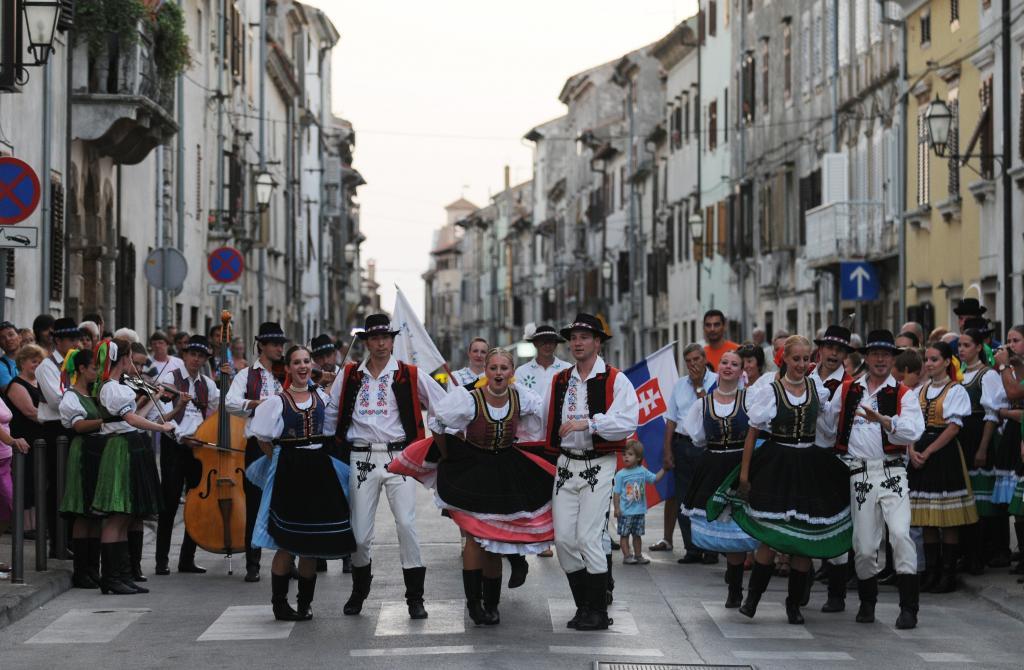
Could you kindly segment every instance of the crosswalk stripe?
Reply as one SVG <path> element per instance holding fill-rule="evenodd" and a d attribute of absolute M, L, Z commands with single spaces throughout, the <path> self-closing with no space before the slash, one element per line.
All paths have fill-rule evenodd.
<path fill-rule="evenodd" d="M 663 657 L 664 655 L 660 649 L 648 648 L 615 647 L 587 646 L 572 646 L 550 645 L 548 649 L 550 653 L 559 654 L 579 655 L 587 657 L 592 656 L 650 657 Z"/>
<path fill-rule="evenodd" d="M 350 656 L 355 657 L 413 656 L 426 655 L 470 654 L 493 653 L 507 649 L 499 646 L 459 645 L 443 646 L 405 647 L 391 647 L 379 649 L 356 649 L 350 650 Z"/>
<path fill-rule="evenodd" d="M 795 651 L 791 652 L 769 651 L 731 651 L 733 656 L 741 660 L 792 660 L 815 661 L 854 661 L 853 657 L 849 654 L 844 652 L 812 651 Z"/>
<path fill-rule="evenodd" d="M 940 652 L 917 652 L 917 655 L 925 661 L 931 663 L 975 663 L 973 659 L 963 654 L 958 653 Z"/>
<path fill-rule="evenodd" d="M 804 626 L 795 626 L 788 623 L 784 607 L 780 604 L 761 601 L 755 619 L 748 619 L 734 610 L 727 609 L 719 602 L 705 602 L 702 605 L 724 637 L 732 639 L 813 639 L 811 632 Z"/>
<path fill-rule="evenodd" d="M 432 600 L 426 604 L 429 615 L 427 619 L 414 620 L 409 617 L 407 605 L 404 601 L 394 602 L 382 602 L 374 636 L 435 635 L 465 633 L 464 608 L 464 601 L 452 600 Z"/>
<path fill-rule="evenodd" d="M 626 603 L 614 602 L 608 609 L 608 616 L 613 619 L 613 624 L 604 634 L 623 636 L 637 636 L 639 632 L 635 620 Z M 566 628 L 566 622 L 574 617 L 576 609 L 574 601 L 570 599 L 549 598 L 548 602 L 552 631 L 557 634 L 577 634 L 575 630 Z"/>
<path fill-rule="evenodd" d="M 111 641 L 145 613 L 151 611 L 146 608 L 125 608 L 123 609 L 71 609 L 48 626 L 26 641 L 26 644 L 41 644 L 106 643 Z"/>
<path fill-rule="evenodd" d="M 196 640 L 201 642 L 214 641 L 288 639 L 296 622 L 275 621 L 271 606 L 256 605 L 254 606 L 229 606 Z"/>

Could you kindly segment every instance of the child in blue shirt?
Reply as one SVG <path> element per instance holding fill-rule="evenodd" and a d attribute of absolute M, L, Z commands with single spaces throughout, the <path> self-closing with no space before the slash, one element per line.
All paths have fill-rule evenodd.
<path fill-rule="evenodd" d="M 624 564 L 649 564 L 649 559 L 642 554 L 643 536 L 645 532 L 646 500 L 646 484 L 660 481 L 665 476 L 665 469 L 661 469 L 655 474 L 642 465 L 644 448 L 639 440 L 628 440 L 623 456 L 623 468 L 616 473 L 614 479 L 613 495 L 617 527 Z M 633 553 L 630 552 L 630 538 L 632 538 Z"/>

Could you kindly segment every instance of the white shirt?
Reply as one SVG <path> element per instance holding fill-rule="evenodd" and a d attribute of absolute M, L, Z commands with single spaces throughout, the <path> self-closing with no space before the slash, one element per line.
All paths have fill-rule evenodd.
<path fill-rule="evenodd" d="M 516 385 L 530 390 L 538 395 L 542 402 L 542 406 L 546 409 L 549 405 L 552 385 L 554 377 L 560 372 L 571 367 L 571 364 L 555 356 L 552 364 L 546 368 L 539 364 L 535 358 L 516 369 L 515 374 Z M 544 424 L 547 418 L 546 412 L 541 412 L 541 424 L 538 430 L 538 435 L 544 435 Z"/>
<path fill-rule="evenodd" d="M 777 405 L 773 385 L 756 383 L 748 392 L 747 403 L 749 423 L 753 427 L 766 432 L 770 432 L 770 423 L 777 414 Z M 820 405 L 816 424 L 816 434 L 815 445 L 831 448 L 835 438 L 837 413 L 829 400 L 829 393 L 818 377 L 808 377 L 813 383 L 812 392 L 817 391 Z M 789 402 L 795 406 L 800 406 L 809 401 L 806 393 L 798 397 L 785 389 Z M 832 436 L 826 444 L 820 444 L 824 436 Z"/>
<path fill-rule="evenodd" d="M 689 375 L 679 378 L 673 388 L 664 419 L 672 421 L 676 424 L 675 433 L 691 436 L 687 431 L 684 419 L 691 408 L 700 398 L 694 388 Z M 718 378 L 716 373 L 709 371 L 705 371 L 702 384 L 704 394 L 708 394 L 717 382 Z"/>
<path fill-rule="evenodd" d="M 943 401 L 943 419 L 948 423 L 952 423 L 962 427 L 964 418 L 972 413 L 971 402 L 968 394 L 961 384 L 953 384 Z M 928 400 L 933 400 L 939 396 L 944 385 L 931 385 L 926 383 L 918 395 L 920 404 L 920 393 L 925 393 Z"/>
<path fill-rule="evenodd" d="M 452 434 L 463 432 L 476 416 L 476 403 L 469 390 L 464 387 L 457 387 L 440 400 L 436 406 L 434 418 L 430 422 L 431 431 L 439 433 L 443 431 Z M 516 435 L 519 441 L 529 442 L 543 440 L 543 427 L 547 405 L 538 394 L 523 386 L 517 381 L 514 386 L 519 394 L 520 414 Z M 494 407 L 485 402 L 485 406 L 491 419 L 497 421 L 506 417 L 509 410 L 508 402 L 502 407 Z"/>
<path fill-rule="evenodd" d="M 62 398 L 59 407 L 62 425 L 67 429 L 73 429 L 74 424 L 82 420 L 87 420 L 87 412 L 82 404 L 79 395 L 74 391 L 69 388 Z"/>
<path fill-rule="evenodd" d="M 1008 408 L 1009 404 L 999 373 L 992 369 L 988 369 L 981 380 L 982 394 L 980 400 L 981 404 L 985 411 L 984 421 L 1000 424 L 1001 420 L 998 417 L 998 410 Z M 981 368 L 964 373 L 964 385 L 968 384 L 974 380 Z"/>
<path fill-rule="evenodd" d="M 100 404 L 112 415 L 122 417 L 127 414 L 136 412 L 137 408 L 135 391 L 115 380 L 111 380 L 103 384 L 99 398 Z M 100 432 L 105 435 L 135 432 L 137 429 L 125 422 L 121 421 L 104 423 Z"/>
<path fill-rule="evenodd" d="M 40 422 L 57 421 L 61 419 L 59 408 L 62 396 L 60 377 L 60 368 L 63 362 L 63 356 L 55 349 L 38 367 L 36 371 L 36 379 L 43 398 L 38 407 L 38 417 Z"/>
<path fill-rule="evenodd" d="M 153 372 L 151 376 L 160 378 L 176 369 L 180 369 L 185 374 L 185 365 L 183 360 L 177 356 L 169 355 L 167 360 L 161 362 L 152 357 L 150 370 Z"/>
<path fill-rule="evenodd" d="M 258 370 L 262 377 L 260 399 L 264 400 L 279 393 L 283 390 L 280 384 L 271 372 L 266 369 L 258 359 L 255 364 L 237 372 L 225 397 L 225 406 L 227 411 L 234 415 L 246 417 L 246 424 L 244 434 L 246 438 L 252 437 L 250 407 L 251 403 L 245 398 L 250 370 L 254 367 Z"/>
<path fill-rule="evenodd" d="M 182 438 L 194 435 L 196 431 L 206 418 L 196 405 L 197 396 L 196 385 L 202 382 L 206 384 L 209 400 L 207 412 L 212 414 L 211 409 L 216 409 L 220 397 L 219 389 L 214 381 L 201 373 L 194 378 L 188 376 L 187 370 L 182 368 L 181 373 L 187 383 L 187 393 L 193 398 L 186 404 L 183 416 L 176 428 L 174 434 L 174 439 L 180 442 Z M 167 370 L 159 378 L 159 383 L 174 386 L 174 379 L 173 370 Z M 169 402 L 161 402 L 161 408 L 165 416 L 170 419 L 176 400 Z"/>
<path fill-rule="evenodd" d="M 703 402 L 694 402 L 688 410 L 682 422 L 683 427 L 695 446 L 704 446 L 707 442 L 704 427 L 704 419 Z M 715 414 L 720 417 L 727 417 L 732 413 L 737 399 L 733 397 L 729 402 L 723 403 L 713 398 Z"/>
<path fill-rule="evenodd" d="M 924 419 L 917 396 L 909 388 L 900 401 L 897 415 L 891 418 L 891 429 L 888 433 L 889 443 L 896 445 L 910 445 L 919 440 L 924 431 Z M 868 460 L 885 458 L 882 436 L 882 427 L 855 412 L 850 434 L 847 453 L 851 457 Z M 860 404 L 878 411 L 877 395 L 883 388 L 896 388 L 897 382 L 891 374 L 886 381 L 873 392 L 869 390 L 866 377 L 855 383 L 865 388 Z M 838 391 L 832 400 L 837 413 L 842 412 L 842 394 Z"/>
<path fill-rule="evenodd" d="M 479 378 L 483 376 L 484 372 L 478 373 L 473 372 L 469 366 L 451 372 L 451 376 L 457 383 L 453 383 L 450 379 L 448 386 L 448 391 L 457 386 L 472 387 Z"/>
<path fill-rule="evenodd" d="M 363 373 L 362 383 L 357 395 L 351 425 L 345 437 L 346 441 L 372 444 L 404 441 L 406 437 L 392 387 L 395 372 L 399 369 L 398 361 L 393 355 L 377 378 L 369 372 L 366 360 L 357 369 Z M 445 390 L 429 375 L 420 370 L 417 376 L 417 391 L 422 408 L 429 410 L 431 414 L 446 395 Z M 331 388 L 326 422 L 332 426 L 331 434 L 335 432 L 345 379 L 343 371 L 338 376 Z"/>
<path fill-rule="evenodd" d="M 583 451 L 593 449 L 593 434 L 609 441 L 619 441 L 630 437 L 637 429 L 639 417 L 639 404 L 634 387 L 623 372 L 616 375 L 613 387 L 613 395 L 605 413 L 597 413 L 593 417 L 589 417 L 587 387 L 586 382 L 598 375 L 606 372 L 607 368 L 603 358 L 598 356 L 586 380 L 580 378 L 578 366 L 573 366 L 564 400 L 560 409 L 563 424 L 573 420 L 589 420 L 589 430 L 571 432 L 562 439 L 561 446 L 567 449 Z"/>
<path fill-rule="evenodd" d="M 822 379 L 819 372 L 818 366 L 816 366 L 809 376 L 819 385 L 825 388 L 828 392 L 830 396 L 829 401 L 833 400 L 841 395 L 841 385 L 836 387 L 835 391 L 829 391 L 825 384 L 827 381 L 837 381 L 841 383 L 847 375 L 844 366 L 841 365 L 826 378 Z M 836 421 L 831 425 L 831 429 L 819 422 L 816 428 L 816 444 L 821 447 L 830 448 L 834 446 L 836 439 L 836 432 L 838 429 L 838 417 L 839 407 L 835 408 L 836 414 Z"/>
<path fill-rule="evenodd" d="M 269 398 L 257 407 L 251 422 L 253 436 L 263 442 L 272 442 L 280 437 L 284 430 L 283 413 L 284 398 L 279 394 Z M 326 412 L 321 435 L 330 435 L 334 433 L 335 424 L 329 421 Z M 296 406 L 301 409 L 308 409 L 312 403 L 312 396 L 303 402 L 296 402 Z M 318 387 L 314 389 L 326 405 L 329 401 L 329 396 Z M 321 445 L 315 444 L 303 448 L 317 448 Z M 336 420 L 337 412 L 332 418 Z"/>

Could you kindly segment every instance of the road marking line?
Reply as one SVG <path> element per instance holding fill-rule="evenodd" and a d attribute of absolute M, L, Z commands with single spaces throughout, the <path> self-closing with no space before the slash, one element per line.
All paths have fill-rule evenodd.
<path fill-rule="evenodd" d="M 701 603 L 724 637 L 731 639 L 814 639 L 813 634 L 804 627 L 789 624 L 783 604 L 761 601 L 755 619 L 748 619 L 735 610 L 727 609 L 719 602 L 705 602 Z"/>
<path fill-rule="evenodd" d="M 548 604 L 552 630 L 556 634 L 577 634 L 575 630 L 566 628 L 566 622 L 574 617 L 576 610 L 574 601 L 569 599 L 548 598 Z M 635 620 L 626 603 L 613 603 L 608 609 L 608 615 L 615 621 L 610 628 L 602 633 L 610 635 L 623 636 L 635 636 L 639 634 Z M 587 636 L 593 636 L 593 632 L 587 632 Z"/>
<path fill-rule="evenodd" d="M 549 645 L 549 652 L 556 654 L 566 654 L 588 656 L 615 656 L 638 657 L 663 657 L 664 655 L 660 649 L 648 648 L 610 647 L 578 646 L 571 646 Z"/>
<path fill-rule="evenodd" d="M 938 652 L 917 652 L 917 655 L 927 662 L 936 663 L 975 663 L 973 659 L 963 654 L 958 653 Z"/>
<path fill-rule="evenodd" d="M 754 661 L 759 660 L 796 660 L 819 661 L 854 661 L 853 657 L 844 652 L 811 651 L 793 652 L 765 651 L 731 651 L 732 655 L 738 659 Z"/>
<path fill-rule="evenodd" d="M 259 605 L 257 606 L 229 606 L 196 640 L 201 642 L 214 641 L 288 639 L 296 622 L 275 621 L 271 606 Z"/>
<path fill-rule="evenodd" d="M 355 657 L 411 656 L 432 655 L 493 653 L 500 651 L 508 651 L 506 647 L 495 646 L 491 647 L 472 645 L 454 645 L 450 646 L 399 647 L 377 649 L 356 649 L 350 650 L 350 656 Z"/>
<path fill-rule="evenodd" d="M 432 635 L 465 633 L 464 613 L 465 605 L 462 600 L 432 600 L 426 603 L 429 614 L 428 619 L 416 620 L 410 619 L 407 606 L 404 601 L 382 603 L 375 632 L 375 636 Z"/>
<path fill-rule="evenodd" d="M 26 641 L 27 644 L 108 643 L 144 614 L 151 610 L 147 608 L 123 608 L 121 609 L 71 609 L 48 626 Z"/>

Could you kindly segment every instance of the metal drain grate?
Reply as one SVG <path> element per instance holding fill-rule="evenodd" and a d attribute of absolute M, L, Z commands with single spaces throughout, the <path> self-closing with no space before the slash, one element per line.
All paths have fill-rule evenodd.
<path fill-rule="evenodd" d="M 656 663 L 614 662 L 597 661 L 594 665 L 594 670 L 753 670 L 753 666 L 747 665 L 716 665 L 694 664 Z"/>

